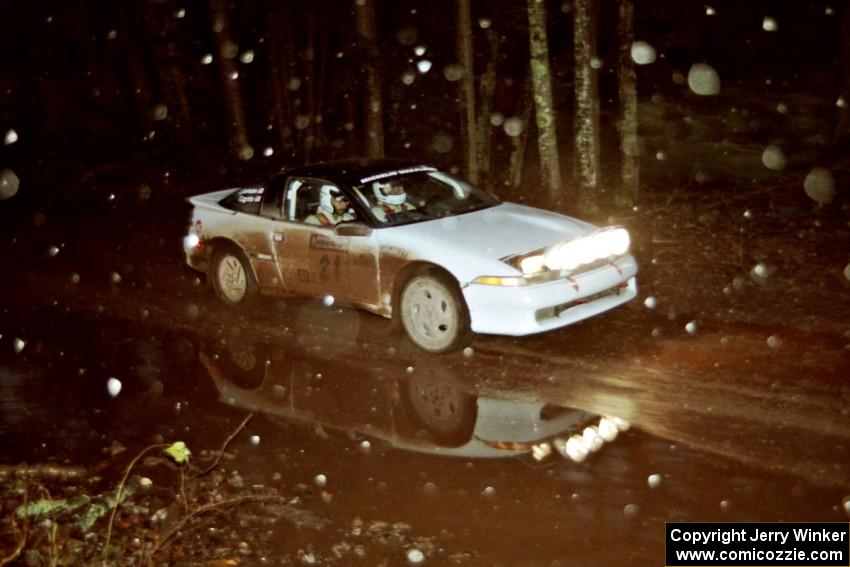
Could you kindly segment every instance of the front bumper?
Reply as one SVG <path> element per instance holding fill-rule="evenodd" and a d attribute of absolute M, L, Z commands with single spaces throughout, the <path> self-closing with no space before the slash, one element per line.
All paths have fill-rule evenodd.
<path fill-rule="evenodd" d="M 519 336 L 542 332 L 566 326 L 612 309 L 637 297 L 637 264 L 633 256 L 626 256 L 611 264 L 607 264 L 587 272 L 538 285 L 515 287 L 469 284 L 462 290 L 469 310 L 472 330 L 477 333 Z"/>

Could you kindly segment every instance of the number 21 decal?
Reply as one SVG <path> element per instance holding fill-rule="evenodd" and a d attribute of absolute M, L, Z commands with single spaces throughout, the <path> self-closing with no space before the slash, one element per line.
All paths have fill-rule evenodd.
<path fill-rule="evenodd" d="M 331 262 L 329 255 L 325 254 L 320 257 L 319 264 L 320 269 L 319 276 L 319 281 L 326 281 L 330 278 L 328 273 Z M 341 259 L 339 254 L 335 254 L 333 257 L 333 279 L 338 282 L 340 278 L 340 269 Z"/>

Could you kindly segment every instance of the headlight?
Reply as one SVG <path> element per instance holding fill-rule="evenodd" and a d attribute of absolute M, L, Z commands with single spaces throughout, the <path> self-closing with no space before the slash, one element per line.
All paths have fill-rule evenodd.
<path fill-rule="evenodd" d="M 590 264 L 598 260 L 603 260 L 608 258 L 625 254 L 630 246 L 630 238 L 628 232 L 622 228 L 614 228 L 612 229 L 605 229 L 592 234 L 576 238 L 567 242 L 555 245 L 546 250 L 544 257 L 545 266 L 552 270 L 572 270 L 581 265 Z"/>
<path fill-rule="evenodd" d="M 521 270 L 524 275 L 531 275 L 542 271 L 545 269 L 544 262 L 544 257 L 541 253 L 540 255 L 527 256 L 521 260 L 519 264 Z"/>
<path fill-rule="evenodd" d="M 610 255 L 621 255 L 626 253 L 630 246 L 630 236 L 627 230 L 621 228 L 617 228 L 610 231 L 605 234 L 606 246 Z"/>

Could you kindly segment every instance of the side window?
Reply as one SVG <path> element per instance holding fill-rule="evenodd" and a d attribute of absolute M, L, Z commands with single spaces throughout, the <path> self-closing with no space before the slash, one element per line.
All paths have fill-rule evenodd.
<path fill-rule="evenodd" d="M 307 224 L 328 226 L 343 222 L 350 222 L 356 220 L 356 214 L 351 206 L 350 199 L 338 186 L 327 180 L 315 178 L 298 178 L 290 181 L 285 191 L 286 196 L 282 206 L 282 218 Z M 359 199 L 364 200 L 361 194 L 357 194 Z"/>
<path fill-rule="evenodd" d="M 284 192 L 284 186 L 286 182 L 286 178 L 280 174 L 271 179 L 265 191 L 265 196 L 264 196 L 260 213 L 264 216 L 276 218 L 285 218 L 281 213 L 281 204 L 283 200 Z"/>
<path fill-rule="evenodd" d="M 303 180 L 298 179 L 291 180 L 286 189 L 286 195 L 282 206 L 281 217 L 290 220 L 297 220 L 296 208 L 297 202 L 300 195 L 300 190 L 303 185 Z"/>
<path fill-rule="evenodd" d="M 295 179 L 290 182 L 286 192 L 286 199 L 284 205 L 284 214 L 285 218 L 299 222 L 304 222 L 307 217 L 316 213 L 319 206 L 320 198 L 320 190 L 322 186 L 322 182 L 311 179 Z"/>

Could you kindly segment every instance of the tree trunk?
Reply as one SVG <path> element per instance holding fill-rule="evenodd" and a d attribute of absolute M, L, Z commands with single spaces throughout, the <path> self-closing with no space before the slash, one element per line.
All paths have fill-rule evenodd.
<path fill-rule="evenodd" d="M 290 75 L 287 54 L 282 44 L 282 38 L 288 38 L 291 33 L 291 29 L 287 29 L 289 14 L 287 7 L 283 6 L 277 11 L 273 0 L 267 0 L 266 7 L 269 14 L 269 61 L 273 102 L 273 119 L 278 133 L 281 152 L 289 157 L 293 151 L 293 134 L 292 103 L 289 94 L 288 82 Z"/>
<path fill-rule="evenodd" d="M 520 119 L 523 126 L 519 135 L 511 138 L 513 147 L 509 160 L 507 179 L 508 186 L 512 189 L 517 189 L 520 185 L 522 181 L 522 172 L 528 136 L 529 127 L 533 105 L 532 90 L 533 92 L 532 81 L 529 77 L 523 87 L 521 100 L 519 105 L 520 113 Z"/>
<path fill-rule="evenodd" d="M 599 112 L 598 83 L 596 71 L 592 66 L 592 60 L 596 52 L 596 17 L 594 0 L 574 0 L 575 100 L 575 116 L 576 162 L 579 183 L 583 193 L 582 197 L 585 202 L 594 202 L 597 197 L 599 161 Z"/>
<path fill-rule="evenodd" d="M 317 87 L 314 114 L 312 122 L 314 125 L 313 133 L 314 139 L 314 147 L 318 147 L 322 152 L 326 151 L 327 141 L 325 127 L 325 95 L 327 91 L 328 75 L 328 62 L 331 58 L 326 55 L 319 58 L 316 69 L 317 79 L 316 83 Z M 319 35 L 318 41 L 319 43 L 318 54 L 325 54 L 329 53 L 328 22 L 327 18 L 321 18 L 318 31 Z"/>
<path fill-rule="evenodd" d="M 238 53 L 238 47 L 231 39 L 226 5 L 225 0 L 209 0 L 212 12 L 212 26 L 214 40 L 218 57 L 218 64 L 223 95 L 231 153 L 236 157 L 243 160 L 250 160 L 253 156 L 253 150 L 248 141 L 247 129 L 238 76 L 238 70 L 234 60 Z"/>
<path fill-rule="evenodd" d="M 357 80 L 354 67 L 350 63 L 346 63 L 343 73 L 344 87 L 340 94 L 343 100 L 345 122 L 343 126 L 344 130 L 344 146 L 346 149 L 346 153 L 350 153 L 350 149 L 357 147 L 357 138 L 355 132 L 355 126 L 358 120 L 358 112 L 356 90 Z"/>
<path fill-rule="evenodd" d="M 145 36 L 144 31 L 137 26 L 139 19 L 135 5 L 129 3 L 126 7 L 115 9 L 113 13 L 119 25 L 120 30 L 118 36 L 120 48 L 127 63 L 127 73 L 136 120 L 139 132 L 136 138 L 140 140 L 147 137 L 154 128 L 151 112 L 152 109 L 150 87 L 148 82 L 142 46 L 146 44 L 148 40 Z"/>
<path fill-rule="evenodd" d="M 364 104 L 364 132 L 366 136 L 367 156 L 372 157 L 380 157 L 384 156 L 383 110 L 380 77 L 371 55 L 365 64 L 366 91 L 363 96 Z M 361 39 L 371 48 L 376 48 L 376 30 L 374 0 L 354 0 L 357 32 Z"/>
<path fill-rule="evenodd" d="M 488 29 L 485 35 L 487 41 L 489 54 L 485 71 L 480 78 L 479 93 L 479 102 L 477 136 L 478 162 L 480 183 L 492 184 L 491 165 L 491 115 L 493 107 L 497 75 L 497 65 L 499 42 L 498 35 L 493 29 Z"/>
<path fill-rule="evenodd" d="M 836 106 L 838 114 L 834 139 L 837 146 L 850 141 L 850 3 L 844 3 L 842 14 L 839 61 L 840 67 L 838 102 Z"/>
<path fill-rule="evenodd" d="M 316 40 L 317 30 L 317 18 L 315 5 L 310 4 L 307 14 L 306 43 L 302 56 L 302 66 L 305 72 L 306 86 L 306 106 L 304 110 L 307 120 L 303 138 L 302 153 L 306 161 L 310 161 L 315 141 L 316 123 L 316 117 L 318 113 L 316 106 L 318 89 Z"/>
<path fill-rule="evenodd" d="M 640 165 L 639 156 L 637 82 L 635 69 L 631 54 L 631 46 L 634 40 L 633 16 L 634 12 L 634 0 L 618 0 L 618 65 L 617 69 L 620 113 L 618 125 L 621 153 L 621 181 L 619 190 L 614 199 L 619 206 L 630 206 L 637 202 L 639 189 Z"/>
<path fill-rule="evenodd" d="M 169 33 L 166 27 L 165 20 L 158 6 L 150 3 L 146 3 L 148 7 L 145 17 L 148 27 L 148 32 L 153 45 L 154 60 L 163 104 L 167 111 L 167 119 L 172 128 L 177 141 L 184 146 L 192 145 L 192 129 L 191 112 L 185 88 L 185 79 L 179 62 L 181 58 L 177 44 L 168 37 Z M 153 113 L 156 120 L 161 120 L 165 118 L 158 110 L 153 108 L 148 110 Z"/>
<path fill-rule="evenodd" d="M 555 121 L 555 112 L 552 101 L 550 68 L 548 50 L 548 39 L 546 27 L 546 12 L 543 0 L 527 0 L 528 4 L 531 73 L 533 85 L 533 96 L 538 137 L 541 179 L 553 203 L 561 196 L 561 181 Z"/>
<path fill-rule="evenodd" d="M 458 17 L 457 34 L 457 40 L 458 58 L 464 71 L 460 83 L 461 145 L 465 152 L 466 175 L 471 183 L 478 184 L 478 155 L 476 134 L 475 105 L 475 81 L 470 0 L 457 0 Z"/>

